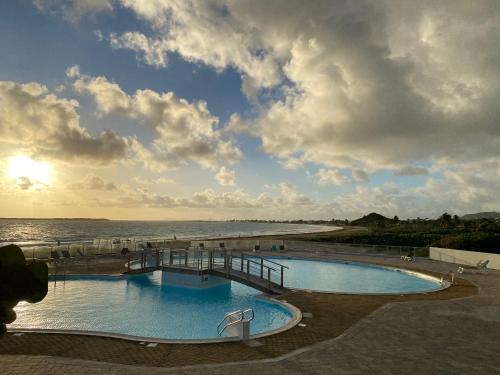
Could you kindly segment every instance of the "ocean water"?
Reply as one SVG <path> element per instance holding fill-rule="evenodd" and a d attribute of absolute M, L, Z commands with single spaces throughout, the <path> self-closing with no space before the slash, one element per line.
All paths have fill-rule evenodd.
<path fill-rule="evenodd" d="M 24 246 L 48 244 L 52 244 L 58 241 L 62 243 L 79 242 L 90 242 L 96 239 L 126 238 L 133 239 L 170 239 L 174 236 L 178 239 L 192 239 L 211 238 L 235 236 L 249 236 L 275 234 L 307 233 L 333 230 L 337 227 L 316 225 L 273 223 L 193 221 L 119 221 L 97 220 L 60 220 L 0 219 L 0 244 L 14 243 Z"/>

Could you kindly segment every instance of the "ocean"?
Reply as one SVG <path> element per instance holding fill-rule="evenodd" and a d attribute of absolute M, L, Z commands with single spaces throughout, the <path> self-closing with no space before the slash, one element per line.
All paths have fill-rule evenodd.
<path fill-rule="evenodd" d="M 60 243 L 91 242 L 96 239 L 112 239 L 116 238 L 144 240 L 149 239 L 172 239 L 175 235 L 176 239 L 193 239 L 282 234 L 321 232 L 334 230 L 339 228 L 331 226 L 300 224 L 270 223 L 240 222 L 194 221 L 133 221 L 62 219 L 0 219 L 0 245 L 14 243 L 24 247 L 30 246 Z"/>

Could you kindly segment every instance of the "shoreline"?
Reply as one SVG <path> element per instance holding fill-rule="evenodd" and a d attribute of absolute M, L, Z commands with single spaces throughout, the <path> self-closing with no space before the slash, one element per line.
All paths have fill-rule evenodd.
<path fill-rule="evenodd" d="M 124 241 L 129 240 L 141 242 L 148 241 L 197 241 L 226 240 L 265 239 L 270 240 L 274 239 L 283 240 L 298 239 L 310 240 L 316 238 L 330 237 L 340 233 L 340 236 L 350 233 L 365 229 L 361 227 L 341 226 L 335 226 L 331 225 L 332 229 L 319 231 L 303 232 L 272 233 L 268 234 L 242 235 L 244 236 L 232 235 L 213 236 L 193 237 L 161 238 L 144 238 L 132 237 L 130 238 L 120 237 L 98 238 L 72 241 L 61 241 L 59 245 L 84 244 L 93 244 L 95 240 L 110 241 L 115 239 L 119 239 Z M 5 246 L 9 244 L 14 244 L 23 248 L 27 248 L 49 246 L 56 246 L 58 241 L 41 241 L 37 242 L 11 241 L 0 242 L 0 246 Z M 321 226 L 316 224 L 300 224 L 302 225 Z M 322 227 L 329 227 L 329 225 L 322 225 Z"/>

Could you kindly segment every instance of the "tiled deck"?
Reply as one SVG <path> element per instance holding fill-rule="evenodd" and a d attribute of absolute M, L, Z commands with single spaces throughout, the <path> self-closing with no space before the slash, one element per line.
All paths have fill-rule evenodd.
<path fill-rule="evenodd" d="M 404 297 L 390 297 L 385 301 L 374 303 L 371 309 L 355 309 L 351 312 L 373 311 L 338 337 L 285 354 L 283 352 L 296 349 L 298 345 L 307 344 L 307 338 L 313 343 L 320 333 L 338 331 L 337 335 L 348 327 L 340 319 L 350 314 L 340 314 L 331 320 L 322 320 L 321 306 L 326 304 L 332 313 L 345 307 L 341 296 L 330 295 L 331 301 L 314 298 L 315 294 L 305 294 L 295 293 L 284 298 L 305 311 L 314 313 L 313 319 L 304 319 L 308 327 L 292 329 L 286 333 L 268 338 L 264 345 L 256 349 L 239 344 L 226 344 L 217 347 L 205 346 L 205 354 L 215 362 L 222 360 L 252 360 L 247 362 L 201 365 L 182 367 L 176 365 L 198 363 L 193 357 L 196 353 L 186 345 L 179 346 L 182 350 L 162 345 L 156 348 L 129 348 L 120 340 L 107 340 L 108 358 L 104 360 L 122 363 L 97 362 L 58 356 L 18 355 L 0 354 L 0 368 L 3 374 L 81 374 L 92 373 L 207 374 L 311 374 L 398 373 L 461 374 L 465 373 L 482 374 L 500 373 L 500 350 L 500 272 L 492 271 L 485 275 L 466 275 L 467 279 L 472 281 L 480 287 L 479 294 L 459 299 L 427 300 L 429 296 L 420 296 L 410 301 Z M 23 341 L 29 336 L 44 336 L 39 345 L 60 346 L 62 351 L 74 350 L 84 352 L 93 346 L 80 342 L 71 349 L 63 341 L 71 339 L 49 335 L 25 335 L 18 337 L 10 336 L 0 342 L 0 353 L 23 353 Z M 446 272 L 454 267 L 448 264 L 423 260 L 409 264 L 393 259 L 341 255 L 343 259 L 355 259 L 402 266 L 437 272 Z M 143 359 L 131 363 L 147 363 L 153 366 L 178 366 L 166 368 L 124 364 L 123 357 L 131 358 L 142 350 Z M 360 299 L 356 302 L 350 299 L 350 304 L 367 304 L 368 300 L 358 296 L 349 296 Z M 18 350 L 11 350 L 16 339 Z M 449 289 L 447 298 L 455 297 Z"/>

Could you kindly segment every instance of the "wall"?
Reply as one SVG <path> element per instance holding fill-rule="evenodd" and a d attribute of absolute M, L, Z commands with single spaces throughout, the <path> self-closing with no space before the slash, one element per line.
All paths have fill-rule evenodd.
<path fill-rule="evenodd" d="M 261 250 L 272 250 L 274 245 L 275 249 L 279 250 L 280 246 L 285 244 L 285 240 L 255 239 L 239 239 L 227 240 L 222 239 L 218 240 L 207 240 L 191 241 L 191 247 L 198 247 L 200 243 L 203 243 L 205 248 L 219 248 L 219 243 L 224 243 L 224 248 L 231 250 L 254 250 L 255 245 L 259 245 Z"/>
<path fill-rule="evenodd" d="M 489 260 L 487 268 L 495 269 L 500 271 L 500 254 L 495 254 L 469 251 L 461 250 L 430 247 L 430 252 L 429 257 L 434 260 L 438 260 L 452 263 L 470 265 L 475 265 L 481 260 Z"/>
<path fill-rule="evenodd" d="M 186 273 L 162 271 L 162 283 L 174 286 L 188 287 L 193 288 L 208 288 L 220 285 L 225 285 L 230 286 L 230 280 L 223 278 L 211 275 L 203 274 L 205 275 L 199 275 Z"/>

